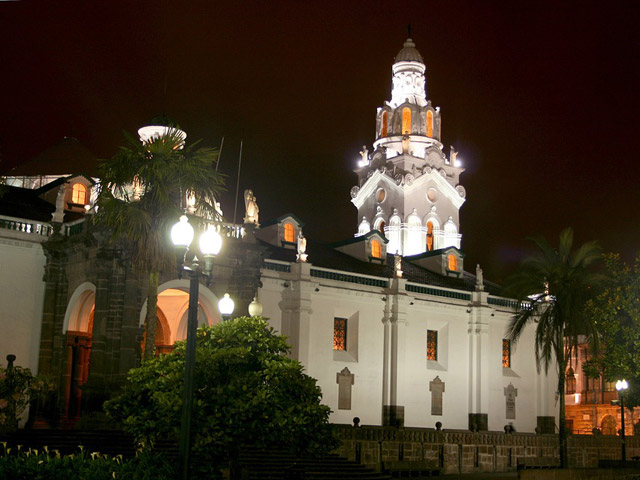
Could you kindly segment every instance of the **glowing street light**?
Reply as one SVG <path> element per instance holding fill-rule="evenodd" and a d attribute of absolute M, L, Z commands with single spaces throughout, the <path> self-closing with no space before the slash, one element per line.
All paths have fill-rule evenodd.
<path fill-rule="evenodd" d="M 624 393 L 628 388 L 628 382 L 624 379 L 616 381 L 616 389 L 618 392 L 621 411 L 621 419 L 622 427 L 621 431 L 622 447 L 622 460 L 625 461 L 626 459 L 626 445 L 625 430 L 624 407 Z"/>
<path fill-rule="evenodd" d="M 184 214 L 171 230 L 171 239 L 178 252 L 178 276 L 182 276 L 183 272 L 188 272 L 190 281 L 187 329 L 187 338 L 185 356 L 185 370 L 183 400 L 182 416 L 179 441 L 179 451 L 181 466 L 181 477 L 185 480 L 189 478 L 189 467 L 191 418 L 193 401 L 193 375 L 195 364 L 199 286 L 200 276 L 206 277 L 208 284 L 212 268 L 212 258 L 220 252 L 223 240 L 211 225 L 199 238 L 199 253 L 204 259 L 204 269 L 202 269 L 196 256 L 191 266 L 184 265 L 185 257 L 193 241 L 195 231 Z"/>

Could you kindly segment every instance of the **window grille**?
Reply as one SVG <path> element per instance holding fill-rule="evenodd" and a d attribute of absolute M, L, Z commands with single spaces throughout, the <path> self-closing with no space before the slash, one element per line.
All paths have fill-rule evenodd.
<path fill-rule="evenodd" d="M 510 340 L 508 339 L 503 339 L 502 342 L 502 367 L 505 368 L 510 368 L 511 366 L 511 361 Z"/>
<path fill-rule="evenodd" d="M 427 330 L 427 360 L 437 361 L 437 348 L 438 332 L 434 330 Z"/>
<path fill-rule="evenodd" d="M 343 318 L 334 318 L 333 350 L 338 350 L 347 351 L 347 319 Z"/>

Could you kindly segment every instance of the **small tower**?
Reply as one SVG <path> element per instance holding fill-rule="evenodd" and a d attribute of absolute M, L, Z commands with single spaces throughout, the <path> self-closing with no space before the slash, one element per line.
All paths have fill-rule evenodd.
<path fill-rule="evenodd" d="M 405 41 L 393 64 L 391 100 L 376 110 L 376 139 L 373 145 L 374 150 L 368 161 L 361 161 L 357 169 L 358 185 L 351 189 L 352 202 L 358 210 L 358 235 L 363 234 L 367 224 L 385 234 L 389 241 L 387 251 L 407 256 L 452 247 L 460 248 L 459 210 L 465 200 L 466 191 L 458 182 L 463 169 L 459 166 L 452 147 L 450 159 L 444 154 L 441 139 L 441 116 L 439 107 L 433 107 L 426 94 L 425 63 L 411 38 Z"/>

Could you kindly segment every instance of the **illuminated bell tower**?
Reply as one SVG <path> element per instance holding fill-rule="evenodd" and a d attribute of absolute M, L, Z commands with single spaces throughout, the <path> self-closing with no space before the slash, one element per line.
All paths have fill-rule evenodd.
<path fill-rule="evenodd" d="M 363 146 L 362 157 L 357 169 L 358 185 L 351 189 L 352 203 L 358 208 L 358 222 L 357 235 L 365 234 L 372 228 L 383 232 L 389 241 L 386 251 L 407 256 L 452 247 L 460 248 L 461 239 L 459 220 L 459 210 L 465 200 L 466 194 L 464 187 L 459 184 L 459 176 L 464 170 L 456 159 L 456 151 L 451 147 L 449 159 L 444 155 L 441 140 L 441 116 L 439 107 L 433 107 L 426 93 L 425 64 L 413 41 L 409 37 L 396 57 L 393 67 L 391 99 L 376 111 L 376 138 L 372 155 Z"/>

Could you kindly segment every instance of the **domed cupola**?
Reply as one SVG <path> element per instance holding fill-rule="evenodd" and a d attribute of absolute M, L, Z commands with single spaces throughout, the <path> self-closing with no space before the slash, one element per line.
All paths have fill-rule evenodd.
<path fill-rule="evenodd" d="M 426 67 L 420 54 L 411 38 L 408 38 L 396 57 L 392 68 L 393 74 L 393 83 L 391 105 L 397 107 L 406 102 L 422 107 L 426 105 L 425 74 Z"/>
<path fill-rule="evenodd" d="M 395 63 L 404 62 L 418 62 L 424 64 L 423 59 L 416 47 L 415 44 L 411 38 L 408 38 L 403 45 L 403 48 L 399 52 L 395 59 Z"/>

